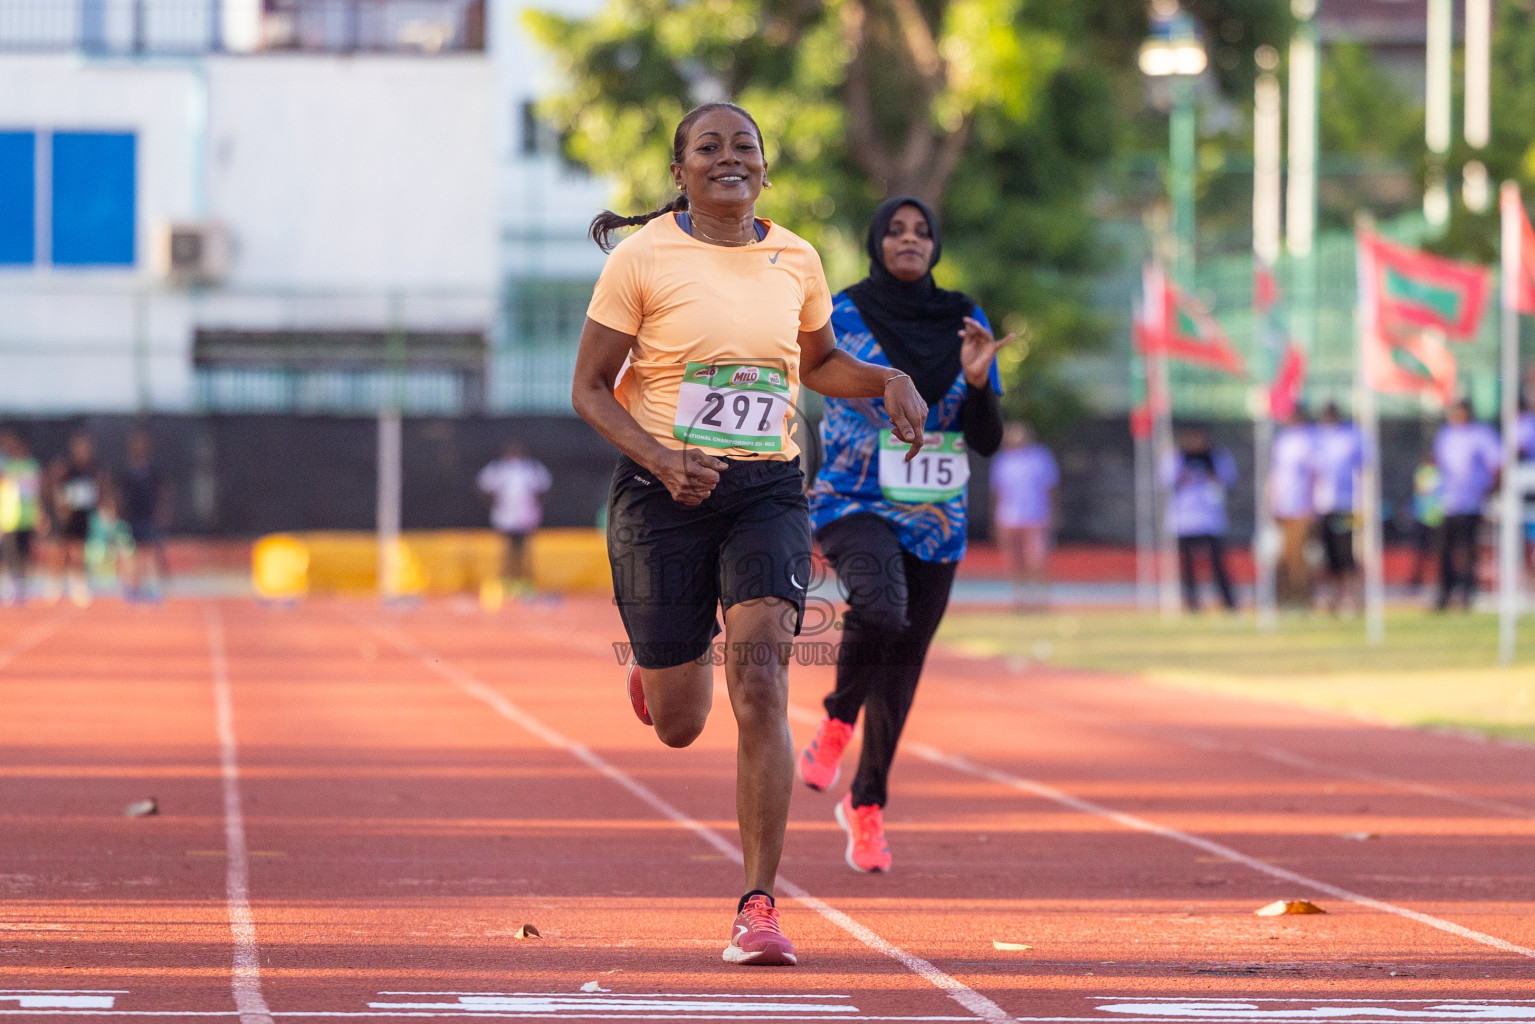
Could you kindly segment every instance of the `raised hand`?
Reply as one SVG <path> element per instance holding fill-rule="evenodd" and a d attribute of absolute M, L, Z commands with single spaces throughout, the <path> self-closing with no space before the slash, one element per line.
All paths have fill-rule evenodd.
<path fill-rule="evenodd" d="M 995 339 L 993 334 L 987 327 L 971 317 L 964 317 L 964 325 L 958 333 L 962 341 L 961 362 L 966 381 L 974 387 L 983 388 L 988 385 L 990 368 L 998 351 L 1016 337 L 1016 332 L 1010 333 L 1000 340 Z"/>

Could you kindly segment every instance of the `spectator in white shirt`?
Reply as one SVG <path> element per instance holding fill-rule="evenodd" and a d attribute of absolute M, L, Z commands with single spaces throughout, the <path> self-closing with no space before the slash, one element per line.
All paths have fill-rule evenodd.
<path fill-rule="evenodd" d="M 521 445 L 515 442 L 507 445 L 502 456 L 486 465 L 478 475 L 477 486 L 491 504 L 491 524 L 507 541 L 503 573 L 512 584 L 528 584 L 531 575 L 527 557 L 527 540 L 540 524 L 542 515 L 539 499 L 552 485 L 552 475 L 544 465 L 529 457 Z"/>

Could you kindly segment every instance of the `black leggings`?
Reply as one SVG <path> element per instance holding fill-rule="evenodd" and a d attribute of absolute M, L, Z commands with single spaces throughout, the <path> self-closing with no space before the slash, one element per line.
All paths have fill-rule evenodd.
<path fill-rule="evenodd" d="M 836 572 L 849 605 L 839 654 L 835 690 L 824 701 L 828 715 L 851 725 L 856 723 L 861 708 L 865 714 L 862 754 L 851 788 L 853 806 L 886 805 L 888 777 L 903 727 L 911 709 L 926 653 L 946 609 L 958 563 L 925 562 L 902 549 L 895 531 L 885 520 L 871 513 L 855 513 L 817 530 L 816 538 Z"/>
<path fill-rule="evenodd" d="M 1236 601 L 1225 563 L 1223 538 L 1216 535 L 1179 536 L 1177 543 L 1181 567 L 1182 587 L 1185 606 L 1190 611 L 1197 611 L 1199 606 L 1199 593 L 1195 562 L 1196 548 L 1203 547 L 1207 548 L 1213 578 L 1223 603 L 1227 609 L 1235 609 Z"/>
<path fill-rule="evenodd" d="M 1441 544 L 1440 588 L 1436 605 L 1440 610 L 1447 608 L 1458 590 L 1461 594 L 1461 607 L 1469 609 L 1473 602 L 1477 586 L 1477 568 L 1478 538 L 1481 522 L 1480 513 L 1445 515 Z"/>

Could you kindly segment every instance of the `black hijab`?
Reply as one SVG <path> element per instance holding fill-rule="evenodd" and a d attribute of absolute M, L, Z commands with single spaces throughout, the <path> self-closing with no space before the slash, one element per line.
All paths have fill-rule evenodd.
<path fill-rule="evenodd" d="M 867 237 L 867 249 L 871 260 L 869 276 L 845 290 L 893 367 L 910 375 L 919 393 L 931 407 L 951 388 L 960 371 L 961 330 L 965 316 L 972 316 L 976 304 L 965 293 L 938 288 L 931 273 L 942 252 L 937 218 L 929 207 L 917 199 L 903 196 L 887 200 L 875 211 Z M 919 209 L 927 220 L 934 249 L 927 272 L 916 282 L 901 281 L 884 266 L 882 243 L 896 210 L 907 204 Z"/>

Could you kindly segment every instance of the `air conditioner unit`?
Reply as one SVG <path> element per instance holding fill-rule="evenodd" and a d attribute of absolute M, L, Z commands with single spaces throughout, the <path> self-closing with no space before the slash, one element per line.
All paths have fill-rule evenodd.
<path fill-rule="evenodd" d="M 233 240 L 226 225 L 214 222 L 174 222 L 163 225 L 158 233 L 155 255 L 156 270 L 170 283 L 180 285 L 202 285 L 219 283 L 228 275 Z"/>

